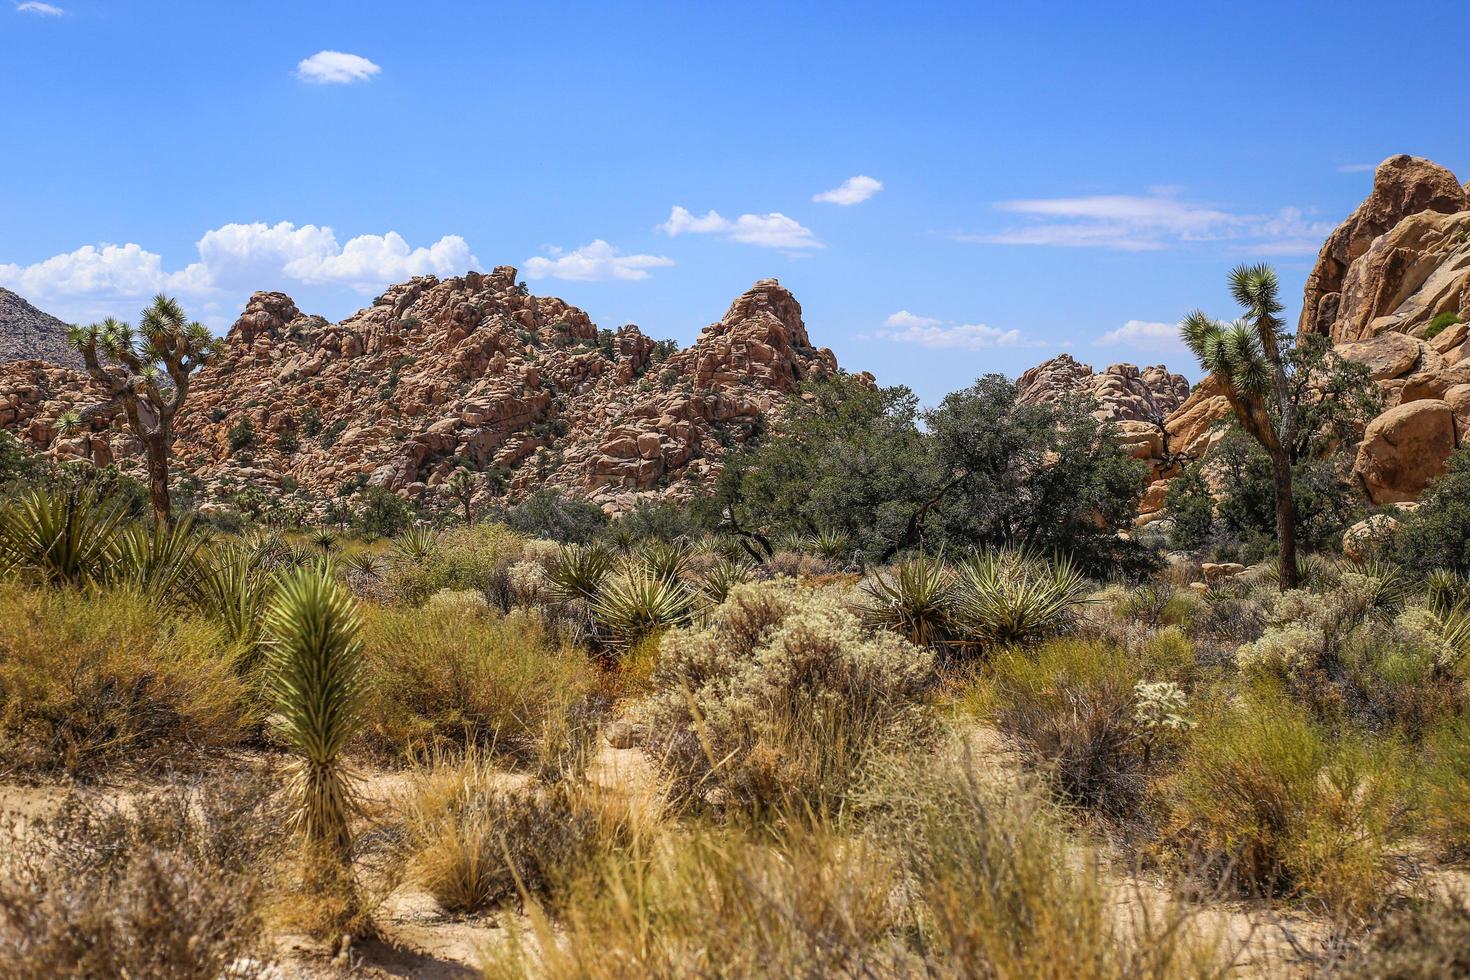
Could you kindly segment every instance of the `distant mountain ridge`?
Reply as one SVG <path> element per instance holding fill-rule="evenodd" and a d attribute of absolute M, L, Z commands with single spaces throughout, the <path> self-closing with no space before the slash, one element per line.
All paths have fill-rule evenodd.
<path fill-rule="evenodd" d="M 53 364 L 80 369 L 83 361 L 66 341 L 67 323 L 37 308 L 18 294 L 0 287 L 0 363 L 23 360 L 43 360 Z"/>

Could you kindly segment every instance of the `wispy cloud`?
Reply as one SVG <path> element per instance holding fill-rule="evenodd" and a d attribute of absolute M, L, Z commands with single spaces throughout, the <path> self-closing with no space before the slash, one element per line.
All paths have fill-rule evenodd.
<path fill-rule="evenodd" d="M 369 80 L 381 71 L 380 66 L 366 58 L 355 54 L 326 50 L 317 53 L 299 62 L 297 68 L 297 76 L 305 81 L 317 84 L 348 84 Z"/>
<path fill-rule="evenodd" d="M 915 314 L 907 310 L 900 310 L 887 317 L 882 328 L 876 332 L 878 337 L 896 342 L 913 344 L 932 349 L 952 349 L 975 350 L 997 347 L 1015 346 L 1021 343 L 1020 330 L 1003 330 L 984 324 L 967 324 L 944 321 L 938 318 Z"/>
<path fill-rule="evenodd" d="M 1185 349 L 1180 337 L 1178 324 L 1130 319 L 1118 328 L 1100 335 L 1092 342 L 1095 347 L 1124 347 L 1152 354 L 1180 352 Z"/>
<path fill-rule="evenodd" d="M 1327 235 L 1333 225 L 1309 220 L 1300 209 L 1287 207 L 1271 214 L 1237 213 L 1183 199 L 1177 187 L 1157 187 L 1142 195 L 1101 195 L 1004 201 L 994 205 L 998 212 L 1020 216 L 1024 223 L 990 233 L 963 233 L 952 236 L 958 240 L 985 244 L 1099 248 L 1126 251 L 1157 251 L 1191 243 L 1229 241 L 1254 250 L 1273 249 L 1270 254 L 1284 254 L 1288 241 L 1290 253 L 1300 252 L 1302 242 Z"/>
<path fill-rule="evenodd" d="M 527 277 L 531 279 L 551 278 L 576 281 L 643 280 L 649 277 L 649 269 L 667 267 L 675 264 L 671 258 L 648 254 L 624 255 L 606 241 L 599 239 L 569 252 L 553 245 L 546 248 L 549 257 L 539 256 L 528 259 L 524 264 Z"/>
<path fill-rule="evenodd" d="M 744 214 L 733 220 L 725 218 L 713 209 L 702 215 L 696 215 L 681 206 L 674 206 L 667 220 L 657 226 L 658 230 L 672 237 L 684 234 L 714 234 L 736 242 L 764 247 L 794 250 L 825 248 L 824 244 L 817 239 L 812 231 L 793 219 L 779 212 L 763 214 Z"/>
<path fill-rule="evenodd" d="M 1377 164 L 1369 163 L 1354 163 L 1340 165 L 1335 168 L 1336 172 L 1346 174 L 1352 174 L 1370 172 L 1374 172 L 1377 168 Z"/>
<path fill-rule="evenodd" d="M 47 3 L 36 0 L 27 0 L 27 2 L 17 2 L 14 9 L 20 13 L 49 17 L 61 17 L 65 12 L 63 8 Z"/>
<path fill-rule="evenodd" d="M 881 181 L 866 175 L 857 175 L 847 179 L 837 187 L 814 195 L 812 201 L 820 203 L 830 203 L 842 206 L 851 206 L 864 202 L 883 189 L 884 185 Z"/>

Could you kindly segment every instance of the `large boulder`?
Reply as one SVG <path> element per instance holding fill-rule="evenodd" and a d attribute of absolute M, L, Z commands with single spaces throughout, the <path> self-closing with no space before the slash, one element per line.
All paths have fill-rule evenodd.
<path fill-rule="evenodd" d="M 1354 464 L 1354 473 L 1372 503 L 1381 504 L 1415 500 L 1429 482 L 1443 473 L 1445 461 L 1457 445 L 1455 417 L 1450 405 L 1440 399 L 1427 399 L 1406 403 L 1390 409 L 1368 424 Z"/>
<path fill-rule="evenodd" d="M 1344 556 L 1353 561 L 1362 562 L 1382 554 L 1391 546 L 1401 527 L 1400 521 L 1387 514 L 1376 514 L 1354 524 L 1344 534 L 1342 544 Z"/>
<path fill-rule="evenodd" d="M 1400 154 L 1383 161 L 1376 169 L 1372 194 L 1329 236 L 1307 281 L 1299 329 L 1303 332 L 1324 334 L 1337 339 L 1354 339 L 1339 334 L 1337 325 L 1343 312 L 1344 285 L 1350 266 L 1370 249 L 1376 239 L 1397 226 L 1404 218 L 1426 211 L 1448 214 L 1470 210 L 1470 198 L 1453 173 L 1429 160 Z"/>

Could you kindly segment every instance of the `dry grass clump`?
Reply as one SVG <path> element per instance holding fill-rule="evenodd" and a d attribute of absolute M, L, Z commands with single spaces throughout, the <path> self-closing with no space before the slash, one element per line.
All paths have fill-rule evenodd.
<path fill-rule="evenodd" d="M 138 593 L 101 591 L 85 594 L 59 589 L 32 590 L 0 582 L 0 770 L 27 772 L 63 772 L 75 779 L 88 779 L 119 765 L 150 766 L 166 758 L 177 766 L 181 753 L 233 745 L 239 741 L 247 719 L 245 688 L 235 669 L 233 651 L 217 626 L 199 617 L 171 612 Z"/>
<path fill-rule="evenodd" d="M 1438 980 L 1442 978 L 1470 976 L 1470 909 L 1461 898 L 1456 897 L 1448 900 L 1417 903 L 1394 912 L 1370 934 L 1364 946 L 1339 974 L 1345 980 Z"/>
<path fill-rule="evenodd" d="M 1424 796 L 1426 828 L 1444 854 L 1461 859 L 1470 856 L 1470 718 L 1462 714 L 1440 727 L 1427 741 L 1427 753 L 1423 764 Z"/>
<path fill-rule="evenodd" d="M 1405 762 L 1390 744 L 1372 744 L 1349 736 L 1334 741 L 1312 724 L 1300 708 L 1279 695 L 1255 693 L 1240 698 L 1204 719 L 1190 739 L 1178 770 L 1162 785 L 1163 839 L 1176 851 L 1203 862 L 1215 877 L 1245 892 L 1287 898 L 1311 896 L 1348 919 L 1366 913 L 1381 903 L 1390 874 L 1390 847 L 1403 836 L 1406 807 Z"/>
<path fill-rule="evenodd" d="M 514 932 L 486 965 L 489 977 L 603 978 L 638 976 L 947 976 L 1092 978 L 1217 976 L 1229 966 L 1223 948 L 1172 907 L 1133 917 L 1117 910 L 1099 862 L 1072 845 L 1051 809 L 1029 789 L 1002 796 L 982 786 L 968 765 L 907 754 L 870 767 L 863 788 L 853 796 L 853 830 L 822 821 L 786 825 L 774 832 L 675 830 L 603 859 L 561 912 L 557 929 L 533 908 L 531 935 Z"/>
<path fill-rule="evenodd" d="M 736 586 L 725 603 L 710 613 L 707 628 L 668 632 L 652 680 L 655 691 L 638 710 L 647 732 L 644 749 L 668 782 L 672 801 L 679 807 L 714 806 L 729 812 L 836 812 L 865 761 L 879 749 L 899 744 L 923 746 L 933 735 L 933 721 L 923 697 L 932 676 L 932 655 L 887 631 L 868 632 L 835 590 L 807 591 L 778 582 Z"/>
<path fill-rule="evenodd" d="M 496 772 L 484 756 L 472 750 L 460 757 L 437 756 L 427 768 L 416 771 L 410 788 L 398 801 L 397 859 L 403 873 L 432 895 L 447 912 L 472 913 L 508 903 L 532 900 L 552 908 L 559 907 L 574 882 L 605 855 L 630 844 L 634 831 L 630 818 L 584 784 L 569 780 L 552 783 L 512 783 L 504 773 Z"/>
<path fill-rule="evenodd" d="M 554 643 L 539 618 L 518 611 L 504 616 L 483 606 L 446 615 L 441 609 L 365 609 L 363 640 L 371 690 L 364 714 L 369 741 L 377 751 L 393 754 L 449 745 L 486 747 L 505 759 L 521 764 L 536 763 L 567 749 L 561 739 L 583 714 L 598 685 L 598 672 L 581 651 Z"/>
<path fill-rule="evenodd" d="M 73 794 L 56 815 L 23 838 L 0 878 L 0 975 L 9 978 L 95 977 L 246 978 L 266 975 L 260 906 L 264 863 L 280 842 L 282 820 L 269 795 L 270 782 L 250 772 L 205 784 L 172 783 L 125 810 L 87 794 Z"/>

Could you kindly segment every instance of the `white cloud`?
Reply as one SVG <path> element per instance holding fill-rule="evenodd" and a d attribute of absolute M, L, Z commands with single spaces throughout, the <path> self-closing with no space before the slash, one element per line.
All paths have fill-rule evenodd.
<path fill-rule="evenodd" d="M 48 303 L 57 315 L 79 319 L 126 312 L 125 303 L 162 291 L 196 300 L 236 294 L 242 298 L 252 290 L 298 284 L 344 286 L 365 294 L 376 293 L 387 285 L 419 275 L 456 275 L 480 265 L 463 238 L 450 234 L 427 246 L 413 248 L 398 232 L 358 236 L 341 245 L 330 227 L 280 222 L 274 225 L 231 223 L 206 232 L 197 243 L 198 260 L 175 271 L 166 270 L 160 256 L 135 243 L 90 245 L 28 265 L 0 264 L 0 282 L 33 302 Z"/>
<path fill-rule="evenodd" d="M 323 50 L 299 62 L 297 68 L 297 76 L 305 81 L 321 84 L 346 84 L 368 80 L 381 71 L 380 66 L 362 56 L 337 51 Z"/>
<path fill-rule="evenodd" d="M 649 277 L 648 269 L 672 266 L 674 261 L 666 257 L 647 254 L 624 255 L 606 241 L 599 239 L 570 252 L 553 246 L 547 248 L 549 257 L 532 257 L 524 263 L 526 276 L 531 279 L 551 278 L 576 281 L 641 280 Z"/>
<path fill-rule="evenodd" d="M 1027 223 L 992 233 L 955 235 L 957 240 L 990 244 L 1104 248 L 1125 251 L 1154 251 L 1186 243 L 1232 241 L 1245 251 L 1260 251 L 1264 254 L 1297 254 L 1303 241 L 1323 237 L 1333 229 L 1330 223 L 1309 221 L 1300 209 L 1288 207 L 1268 215 L 1237 213 L 1180 199 L 1177 187 L 1154 187 L 1143 195 L 1101 195 L 1007 201 L 996 204 L 997 211 L 1021 216 Z"/>
<path fill-rule="evenodd" d="M 1183 350 L 1183 344 L 1180 338 L 1178 325 L 1161 322 L 1132 319 L 1125 322 L 1121 327 L 1103 334 L 1093 341 L 1093 346 L 1124 346 L 1143 351 L 1154 352 L 1165 350 Z"/>
<path fill-rule="evenodd" d="M 884 188 L 883 183 L 875 178 L 863 175 L 857 175 L 849 178 L 837 187 L 814 195 L 812 201 L 820 203 L 831 203 L 843 206 L 850 206 L 864 202 Z"/>
<path fill-rule="evenodd" d="M 906 310 L 900 310 L 886 318 L 884 327 L 877 331 L 877 336 L 892 341 L 915 344 L 932 349 L 953 349 L 976 350 L 995 347 L 1014 346 L 1021 342 L 1020 331 L 1015 329 L 1004 331 L 985 324 L 947 323 L 937 318 L 918 315 Z"/>
<path fill-rule="evenodd" d="M 695 215 L 681 206 L 674 206 L 668 219 L 656 228 L 672 237 L 682 234 L 716 234 L 736 242 L 766 247 L 800 250 L 825 247 L 811 231 L 793 219 L 778 212 L 763 214 L 744 214 L 731 221 L 712 209 L 702 216 Z"/>
<path fill-rule="evenodd" d="M 1367 163 L 1342 164 L 1335 168 L 1336 172 L 1345 174 L 1368 173 L 1375 172 L 1377 168 L 1377 164 Z"/>
<path fill-rule="evenodd" d="M 27 2 L 19 2 L 14 5 L 17 12 L 49 17 L 56 17 L 64 15 L 64 9 L 45 2 L 38 2 L 38 0 L 27 0 Z"/>

